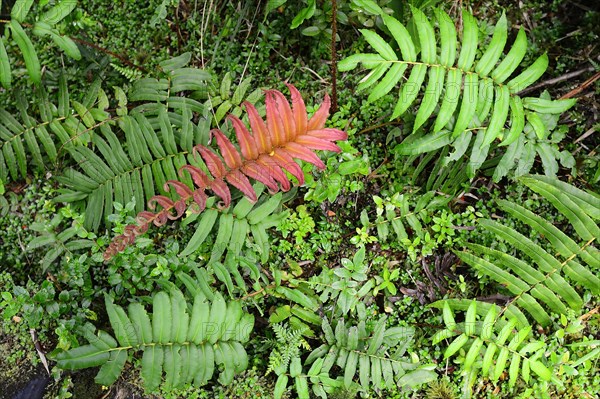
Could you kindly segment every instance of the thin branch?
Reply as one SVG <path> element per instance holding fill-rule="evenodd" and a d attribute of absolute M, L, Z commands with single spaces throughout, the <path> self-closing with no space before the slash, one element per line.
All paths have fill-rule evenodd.
<path fill-rule="evenodd" d="M 590 72 L 595 70 L 594 66 L 589 66 L 589 67 L 567 73 L 562 75 L 555 78 L 549 79 L 527 88 L 517 93 L 517 95 L 521 96 L 547 86 L 562 82 L 563 81 L 571 79 L 587 72 Z"/>

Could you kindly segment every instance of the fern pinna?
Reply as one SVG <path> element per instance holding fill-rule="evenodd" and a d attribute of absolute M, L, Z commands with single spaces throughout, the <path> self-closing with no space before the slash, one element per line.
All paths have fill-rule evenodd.
<path fill-rule="evenodd" d="M 295 160 L 303 160 L 323 169 L 326 165 L 314 154 L 313 150 L 325 150 L 339 152 L 340 148 L 333 141 L 347 139 L 347 133 L 337 129 L 323 128 L 329 112 L 330 98 L 326 95 L 322 104 L 312 117 L 308 120 L 305 105 L 300 94 L 294 86 L 288 85 L 291 95 L 292 108 L 281 92 L 274 90 L 266 90 L 266 124 L 252 104 L 244 103 L 252 133 L 237 116 L 232 115 L 228 117 L 234 128 L 240 150 L 218 129 L 213 129 L 210 134 L 216 140 L 221 156 L 204 145 L 194 146 L 194 154 L 200 156 L 206 167 L 204 170 L 194 165 L 185 165 L 179 171 L 181 177 L 185 171 L 189 173 L 196 188 L 192 189 L 180 181 L 170 180 L 165 183 L 165 190 L 174 189 L 179 197 L 176 201 L 162 195 L 155 196 L 147 203 L 150 210 L 154 211 L 158 203 L 162 209 L 157 212 L 143 211 L 137 215 L 137 224 L 126 226 L 123 233 L 115 238 L 105 252 L 104 257 L 107 260 L 134 242 L 136 237 L 146 232 L 151 224 L 158 226 L 164 225 L 167 221 L 180 218 L 186 210 L 189 202 L 193 201 L 197 206 L 196 210 L 201 212 L 205 209 L 208 197 L 205 190 L 209 189 L 221 199 L 225 208 L 231 204 L 231 194 L 228 184 L 237 188 L 252 201 L 256 201 L 256 194 L 249 180 L 251 178 L 264 184 L 273 192 L 277 192 L 279 188 L 286 191 L 291 188 L 291 184 L 285 172 L 286 171 L 296 178 L 301 185 L 305 182 L 302 170 Z"/>

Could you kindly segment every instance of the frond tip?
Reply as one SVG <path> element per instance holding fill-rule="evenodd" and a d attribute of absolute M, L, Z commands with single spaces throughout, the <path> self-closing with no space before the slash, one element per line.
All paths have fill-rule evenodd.
<path fill-rule="evenodd" d="M 165 185 L 165 190 L 174 189 L 179 198 L 175 201 L 165 196 L 155 196 L 148 203 L 148 208 L 153 211 L 158 204 L 161 208 L 158 212 L 142 211 L 137 216 L 137 224 L 126 226 L 124 232 L 115 238 L 104 253 L 104 259 L 107 260 L 133 243 L 137 237 L 147 231 L 151 224 L 158 226 L 181 217 L 191 202 L 197 203 L 199 212 L 205 210 L 208 197 L 205 191 L 209 189 L 222 200 L 223 206 L 228 207 L 231 201 L 230 185 L 234 186 L 253 202 L 257 199 L 249 179 L 253 179 L 264 184 L 273 192 L 277 192 L 280 188 L 285 191 L 291 189 L 291 184 L 285 172 L 289 172 L 300 184 L 304 184 L 304 175 L 296 160 L 303 160 L 323 169 L 326 165 L 314 154 L 314 150 L 341 151 L 334 141 L 347 140 L 347 133 L 340 130 L 324 127 L 329 112 L 330 102 L 329 96 L 325 95 L 323 102 L 312 117 L 308 119 L 304 102 L 298 90 L 294 86 L 287 84 L 291 95 L 291 106 L 281 92 L 274 90 L 266 90 L 266 122 L 261 118 L 256 108 L 251 103 L 244 103 L 248 116 L 250 129 L 237 117 L 233 115 L 227 116 L 234 128 L 239 149 L 218 129 L 211 130 L 211 134 L 221 151 L 217 152 L 206 146 L 198 145 L 194 147 L 194 154 L 203 161 L 205 168 L 187 164 L 179 170 L 180 177 L 185 171 L 192 177 L 194 187 L 191 188 L 177 180 L 169 180 Z"/>

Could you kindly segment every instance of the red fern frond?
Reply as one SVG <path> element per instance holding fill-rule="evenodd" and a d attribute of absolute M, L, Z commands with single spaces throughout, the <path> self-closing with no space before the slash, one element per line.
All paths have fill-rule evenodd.
<path fill-rule="evenodd" d="M 239 118 L 233 115 L 227 116 L 234 128 L 239 149 L 219 130 L 212 130 L 211 134 L 218 146 L 220 155 L 206 146 L 198 145 L 194 147 L 194 154 L 200 156 L 204 162 L 209 173 L 193 165 L 185 165 L 179 171 L 180 176 L 188 172 L 195 186 L 193 190 L 182 182 L 174 180 L 167 181 L 164 187 L 165 191 L 175 190 L 179 198 L 176 202 L 163 195 L 154 196 L 148 203 L 148 208 L 154 211 L 159 204 L 160 208 L 157 212 L 142 211 L 136 217 L 137 225 L 127 225 L 123 233 L 115 238 L 104 253 L 104 259 L 108 260 L 117 253 L 134 243 L 136 237 L 146 232 L 151 224 L 159 226 L 183 216 L 190 202 L 196 203 L 199 213 L 205 209 L 208 196 L 206 190 L 210 190 L 221 199 L 225 207 L 229 206 L 231 201 L 230 185 L 234 186 L 253 202 L 257 200 L 249 178 L 256 180 L 264 184 L 272 192 L 277 192 L 280 188 L 285 191 L 291 189 L 291 184 L 285 172 L 286 171 L 296 178 L 300 184 L 304 184 L 304 174 L 295 160 L 299 159 L 310 163 L 322 170 L 326 165 L 315 155 L 314 150 L 341 151 L 334 141 L 347 140 L 347 134 L 341 130 L 324 128 L 330 106 L 330 98 L 326 95 L 322 105 L 308 121 L 305 105 L 299 92 L 294 86 L 287 84 L 291 94 L 291 107 L 283 94 L 275 90 L 265 91 L 266 105 L 266 123 L 259 115 L 255 107 L 249 103 L 244 103 L 250 124 L 251 132 Z"/>

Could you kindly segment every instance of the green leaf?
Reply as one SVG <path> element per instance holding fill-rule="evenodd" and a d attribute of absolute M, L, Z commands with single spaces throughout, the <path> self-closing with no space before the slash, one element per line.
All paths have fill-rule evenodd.
<path fill-rule="evenodd" d="M 308 399 L 311 397 L 310 396 L 307 379 L 303 376 L 299 376 L 295 378 L 295 385 L 298 396 L 299 399 Z"/>
<path fill-rule="evenodd" d="M 394 63 L 389 69 L 382 80 L 372 89 L 368 97 L 368 102 L 373 102 L 377 100 L 390 92 L 396 85 L 404 75 L 404 73 L 407 68 L 407 64 L 399 63 Z"/>
<path fill-rule="evenodd" d="M 461 334 L 449 345 L 444 353 L 444 359 L 446 359 L 452 356 L 457 352 L 466 344 L 469 339 L 468 335 L 462 334 Z"/>
<path fill-rule="evenodd" d="M 420 42 L 421 52 L 421 58 L 424 63 L 431 64 L 435 63 L 437 60 L 435 36 L 433 28 L 424 13 L 418 8 L 410 6 L 417 29 Z"/>
<path fill-rule="evenodd" d="M 440 56 L 440 63 L 447 67 L 453 67 L 456 57 L 456 53 L 458 45 L 457 40 L 457 35 L 454 23 L 447 13 L 440 9 L 436 10 L 436 15 L 439 23 L 440 37 L 440 45 L 441 49 Z"/>
<path fill-rule="evenodd" d="M 4 42 L 4 37 L 0 37 L 0 84 L 7 89 L 10 88 L 12 80 L 11 71 L 9 60 L 6 50 Z"/>
<path fill-rule="evenodd" d="M 477 305 L 477 301 L 473 300 L 467 311 L 465 319 L 465 333 L 467 336 L 471 336 L 475 334 L 476 325 Z"/>
<path fill-rule="evenodd" d="M 549 60 L 547 54 L 543 54 L 531 65 L 520 74 L 516 77 L 507 83 L 511 93 L 516 93 L 523 90 L 539 79 L 543 74 L 547 68 Z"/>
<path fill-rule="evenodd" d="M 426 75 L 427 66 L 423 64 L 418 64 L 413 67 L 408 80 L 401 87 L 398 101 L 390 118 L 390 120 L 394 120 L 403 114 L 410 107 L 417 97 Z"/>
<path fill-rule="evenodd" d="M 464 92 L 463 92 L 461 105 L 458 117 L 453 130 L 452 137 L 456 137 L 464 131 L 472 121 L 475 114 L 478 101 L 479 83 L 477 74 L 471 73 L 465 75 L 464 84 Z"/>
<path fill-rule="evenodd" d="M 523 104 L 524 108 L 543 114 L 560 114 L 564 112 L 573 106 L 577 101 L 577 99 L 549 100 L 541 98 L 536 98 L 528 97 L 523 99 Z"/>
<path fill-rule="evenodd" d="M 507 21 L 505 13 L 503 12 L 494 29 L 493 35 L 489 45 L 477 64 L 474 70 L 480 75 L 487 77 L 498 61 L 501 55 L 507 40 Z"/>
<path fill-rule="evenodd" d="M 486 146 L 492 143 L 500 134 L 506 121 L 508 114 L 510 97 L 509 89 L 505 86 L 499 86 L 495 88 L 495 102 L 493 112 L 488 126 L 486 130 L 482 145 Z"/>
<path fill-rule="evenodd" d="M 371 66 L 372 69 L 374 66 L 368 64 L 373 64 L 378 65 L 382 62 L 384 62 L 384 60 L 380 55 L 376 54 L 354 54 L 345 58 L 338 63 L 338 70 L 341 72 L 347 71 L 357 68 L 358 63 L 362 63 L 367 69 L 367 65 Z"/>
<path fill-rule="evenodd" d="M 127 350 L 118 350 L 110 353 L 110 357 L 108 361 L 103 364 L 95 378 L 95 382 L 100 385 L 109 386 L 113 384 L 117 380 L 121 373 L 127 360 Z"/>
<path fill-rule="evenodd" d="M 280 374 L 276 382 L 273 394 L 274 395 L 274 399 L 281 399 L 284 393 L 286 392 L 287 388 L 288 380 L 288 376 L 285 374 Z"/>
<path fill-rule="evenodd" d="M 379 15 L 381 16 L 386 15 L 382 9 L 375 1 L 369 0 L 353 0 L 352 3 L 357 6 L 362 10 L 365 11 L 370 14 L 375 15 Z"/>
<path fill-rule="evenodd" d="M 445 70 L 438 67 L 432 67 L 429 71 L 429 79 L 428 84 L 425 90 L 425 94 L 422 100 L 413 125 L 413 133 L 427 121 L 437 106 L 442 90 L 444 84 Z"/>
<path fill-rule="evenodd" d="M 527 48 L 527 38 L 523 27 L 521 27 L 513 44 L 509 52 L 503 60 L 493 71 L 491 75 L 492 79 L 499 83 L 503 83 L 518 67 L 526 54 Z"/>
<path fill-rule="evenodd" d="M 22 27 L 17 21 L 17 18 L 10 21 L 10 27 L 16 42 L 23 55 L 26 67 L 29 75 L 32 81 L 37 84 L 41 84 L 41 67 L 34 46 Z"/>
<path fill-rule="evenodd" d="M 154 340 L 158 343 L 171 343 L 171 303 L 169 295 L 162 291 L 153 296 L 153 309 L 152 328 Z"/>
<path fill-rule="evenodd" d="M 57 355 L 55 359 L 57 362 L 58 367 L 65 369 L 74 370 L 99 366 L 107 362 L 110 357 L 110 355 L 108 351 L 100 349 L 93 345 L 85 345 L 70 350 L 66 352 L 62 352 Z"/>
<path fill-rule="evenodd" d="M 390 46 L 381 36 L 376 33 L 369 30 L 364 29 L 360 29 L 361 34 L 364 36 L 367 41 L 385 60 L 390 61 L 397 61 L 398 59 L 394 50 Z"/>
<path fill-rule="evenodd" d="M 451 143 L 450 132 L 445 130 L 423 136 L 416 134 L 411 135 L 400 144 L 396 148 L 399 154 L 404 155 L 415 155 L 436 150 Z"/>
<path fill-rule="evenodd" d="M 402 55 L 403 60 L 407 61 L 412 62 L 416 61 L 416 51 L 415 46 L 408 30 L 396 19 L 388 15 L 382 15 L 382 19 L 397 43 Z"/>
<path fill-rule="evenodd" d="M 532 126 L 535 133 L 539 140 L 544 140 L 547 136 L 549 132 L 548 131 L 542 120 L 538 114 L 533 112 L 525 112 L 527 120 Z"/>
<path fill-rule="evenodd" d="M 76 8 L 77 4 L 77 0 L 63 0 L 40 16 L 40 20 L 51 25 L 55 25 L 61 21 L 66 17 Z"/>
<path fill-rule="evenodd" d="M 157 389 L 161 382 L 163 362 L 164 362 L 164 351 L 162 347 L 158 346 L 149 346 L 144 349 L 142 360 L 141 376 L 145 386 L 148 391 L 153 391 Z"/>
<path fill-rule="evenodd" d="M 316 10 L 316 0 L 308 0 L 308 6 L 302 9 L 294 18 L 290 27 L 292 29 L 294 29 L 301 25 L 306 19 L 310 19 L 314 14 Z"/>
<path fill-rule="evenodd" d="M 16 0 L 11 11 L 11 18 L 17 22 L 23 22 L 27 16 L 34 1 L 32 0 Z"/>
<path fill-rule="evenodd" d="M 457 65 L 460 70 L 467 71 L 471 70 L 478 46 L 478 34 L 479 30 L 476 19 L 464 9 L 462 13 L 463 25 L 463 33 L 461 49 Z"/>
<path fill-rule="evenodd" d="M 115 305 L 112 298 L 105 293 L 105 305 L 111 325 L 115 333 L 115 335 L 120 345 L 126 347 L 139 345 L 135 329 L 131 321 L 123 309 L 119 306 Z"/>

